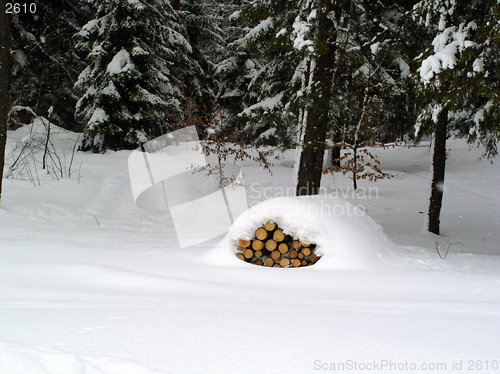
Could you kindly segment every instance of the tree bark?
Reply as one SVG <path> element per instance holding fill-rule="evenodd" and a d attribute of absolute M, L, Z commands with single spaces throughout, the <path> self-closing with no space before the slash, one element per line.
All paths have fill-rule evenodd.
<path fill-rule="evenodd" d="M 9 97 L 9 79 L 10 73 L 9 69 L 10 55 L 10 19 L 5 12 L 5 0 L 0 0 L 0 203 L 1 205 L 3 173 L 5 162 L 5 151 L 7 135 L 7 122 L 8 112 L 10 108 Z"/>
<path fill-rule="evenodd" d="M 432 164 L 433 166 L 431 194 L 428 216 L 428 230 L 432 233 L 439 235 L 440 233 L 440 213 L 442 205 L 443 190 L 445 175 L 446 151 L 446 139 L 448 123 L 448 110 L 443 108 L 439 115 L 434 136 L 434 144 Z"/>
<path fill-rule="evenodd" d="M 341 165 L 340 156 L 341 158 L 341 147 L 337 146 L 334 146 L 332 149 L 332 154 L 331 152 L 332 161 L 331 159 L 332 166 L 336 167 L 340 167 Z"/>
<path fill-rule="evenodd" d="M 316 64 L 314 72 L 314 81 L 312 97 L 312 103 L 308 109 L 308 113 L 303 142 L 303 148 L 300 156 L 296 190 L 296 196 L 307 195 L 315 195 L 319 193 L 321 179 L 323 168 L 323 162 L 327 130 L 329 119 L 329 111 L 332 92 L 333 66 L 335 59 L 335 49 L 333 44 L 329 41 L 333 25 L 332 21 L 328 18 L 328 14 L 333 10 L 332 1 L 322 1 L 323 7 L 318 19 L 318 29 L 316 49 L 317 53 Z"/>

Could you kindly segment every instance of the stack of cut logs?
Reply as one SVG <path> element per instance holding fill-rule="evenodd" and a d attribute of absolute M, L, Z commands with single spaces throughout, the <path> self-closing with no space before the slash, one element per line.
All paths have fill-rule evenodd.
<path fill-rule="evenodd" d="M 302 242 L 293 238 L 293 237 L 284 233 L 275 222 L 269 221 L 255 231 L 255 237 L 251 240 L 240 239 L 238 249 L 237 257 L 242 260 L 256 265 L 274 267 L 295 267 L 308 266 L 317 262 L 319 258 L 315 253 L 316 245 Z"/>

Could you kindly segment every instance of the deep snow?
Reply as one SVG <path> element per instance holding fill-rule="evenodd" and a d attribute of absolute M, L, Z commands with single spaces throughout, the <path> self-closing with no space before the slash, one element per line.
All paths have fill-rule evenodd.
<path fill-rule="evenodd" d="M 422 231 L 428 196 L 430 148 L 423 144 L 417 147 L 398 146 L 387 150 L 377 150 L 384 170 L 397 177 L 375 183 L 360 181 L 360 191 L 353 193 L 350 179 L 338 174 L 323 177 L 324 194 L 364 208 L 367 216 L 353 219 L 363 229 L 350 242 L 364 243 L 357 261 L 344 253 L 345 266 L 336 267 L 334 256 L 327 256 L 311 267 L 295 269 L 264 268 L 228 258 L 227 241 L 247 227 L 237 222 L 227 238 L 219 237 L 202 245 L 180 249 L 172 222 L 167 212 L 139 209 L 134 203 L 127 167 L 129 152 L 109 152 L 104 155 L 76 154 L 74 177 L 57 181 L 40 173 L 41 185 L 36 187 L 27 179 L 4 179 L 4 192 L 0 216 L 0 373 L 76 373 L 227 373 L 416 372 L 415 368 L 437 373 L 481 372 L 500 372 L 500 296 L 499 167 L 486 161 L 477 161 L 481 151 L 469 148 L 462 140 L 450 139 L 442 219 L 441 252 L 451 245 L 445 261 L 436 254 L 436 237 Z M 271 175 L 250 162 L 242 163 L 250 205 L 287 194 L 291 180 L 293 152 L 277 162 Z M 335 238 L 335 229 L 327 228 L 331 221 L 319 219 L 325 245 Z M 383 252 L 393 247 L 382 265 L 370 260 L 369 248 Z M 27 135 L 22 129 L 8 135 L 9 147 Z M 379 241 L 367 241 L 366 230 Z"/>

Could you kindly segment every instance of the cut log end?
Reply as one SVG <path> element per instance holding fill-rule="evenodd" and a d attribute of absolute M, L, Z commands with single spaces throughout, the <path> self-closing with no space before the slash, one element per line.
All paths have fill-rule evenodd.
<path fill-rule="evenodd" d="M 276 223 L 272 221 L 265 222 L 264 229 L 268 231 L 272 231 L 276 230 L 277 226 L 277 224 Z"/>
<path fill-rule="evenodd" d="M 258 228 L 255 233 L 255 237 L 259 240 L 263 241 L 264 240 L 268 238 L 269 233 L 266 229 L 262 228 Z"/>
<path fill-rule="evenodd" d="M 273 237 L 273 239 L 277 242 L 281 242 L 285 239 L 285 235 L 282 230 L 278 229 L 274 232 Z"/>
<path fill-rule="evenodd" d="M 288 253 L 290 249 L 289 248 L 287 244 L 283 243 L 281 243 L 278 247 L 279 252 L 283 254 Z"/>
<path fill-rule="evenodd" d="M 281 253 L 277 250 L 275 250 L 271 252 L 271 257 L 273 260 L 277 260 L 280 259 L 281 255 Z"/>
<path fill-rule="evenodd" d="M 268 251 L 272 251 L 276 249 L 277 247 L 277 242 L 271 239 L 269 241 L 268 239 L 265 245 L 265 246 Z"/>
<path fill-rule="evenodd" d="M 264 243 L 262 241 L 258 240 L 254 240 L 252 243 L 252 248 L 257 251 L 260 250 L 262 250 L 264 247 Z"/>
<path fill-rule="evenodd" d="M 251 240 L 240 239 L 239 244 L 240 246 L 244 248 L 248 248 L 251 244 Z"/>
<path fill-rule="evenodd" d="M 290 264 L 290 259 L 286 257 L 282 257 L 280 261 L 280 263 L 281 267 L 285 267 L 284 268 L 289 266 Z"/>
<path fill-rule="evenodd" d="M 305 256 L 307 256 L 311 255 L 312 252 L 310 248 L 304 248 L 303 247 L 302 252 Z"/>

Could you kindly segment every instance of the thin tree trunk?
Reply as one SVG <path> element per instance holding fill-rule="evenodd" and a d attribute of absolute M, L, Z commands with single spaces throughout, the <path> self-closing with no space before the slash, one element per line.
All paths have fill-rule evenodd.
<path fill-rule="evenodd" d="M 368 89 L 365 89 L 364 100 L 362 106 L 363 107 L 360 119 L 356 128 L 354 139 L 353 150 L 353 189 L 356 190 L 357 188 L 357 180 L 358 160 L 357 155 L 358 143 L 360 139 L 361 130 L 363 126 L 365 119 L 367 111 L 367 107 L 369 98 L 369 93 Z"/>
<path fill-rule="evenodd" d="M 354 166 L 353 173 L 353 189 L 356 190 L 357 188 L 357 149 L 357 145 L 355 144 L 353 148 L 353 162 Z"/>
<path fill-rule="evenodd" d="M 446 140 L 448 121 L 448 110 L 443 108 L 439 115 L 434 136 L 434 146 L 432 164 L 432 178 L 431 195 L 428 216 L 428 230 L 432 233 L 439 235 L 440 231 L 440 213 L 442 205 L 443 190 L 445 174 L 446 152 Z"/>
<path fill-rule="evenodd" d="M 315 195 L 319 193 L 320 186 L 323 167 L 323 162 L 328 122 L 329 122 L 329 112 L 331 96 L 331 90 L 333 75 L 333 65 L 335 54 L 335 50 L 333 45 L 329 43 L 329 39 L 333 25 L 331 20 L 327 18 L 332 8 L 331 1 L 327 1 L 323 10 L 319 16 L 317 43 L 322 52 L 317 56 L 314 77 L 312 104 L 308 110 L 308 113 L 304 136 L 303 147 L 300 157 L 296 191 L 296 196 L 305 195 Z"/>
<path fill-rule="evenodd" d="M 10 107 L 9 102 L 9 78 L 10 42 L 10 20 L 8 16 L 5 12 L 5 0 L 0 0 L 0 203 L 1 205 L 3 172 L 5 163 L 5 151 L 7 135 L 7 120 L 8 112 Z"/>

